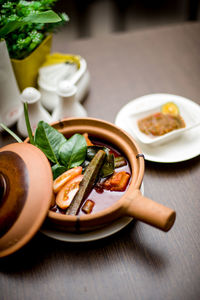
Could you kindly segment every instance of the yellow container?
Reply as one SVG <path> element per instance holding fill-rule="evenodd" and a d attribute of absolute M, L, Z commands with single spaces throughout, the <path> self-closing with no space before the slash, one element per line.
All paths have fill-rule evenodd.
<path fill-rule="evenodd" d="M 52 35 L 48 35 L 44 40 L 29 56 L 21 60 L 13 59 L 11 59 L 12 64 L 15 75 L 20 91 L 27 87 L 37 87 L 37 81 L 38 71 L 41 66 L 44 62 L 46 58 L 46 57 L 50 52 L 52 40 Z"/>

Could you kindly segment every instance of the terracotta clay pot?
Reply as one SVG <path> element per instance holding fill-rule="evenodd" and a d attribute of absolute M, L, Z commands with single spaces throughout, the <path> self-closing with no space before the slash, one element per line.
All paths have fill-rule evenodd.
<path fill-rule="evenodd" d="M 175 211 L 151 200 L 143 196 L 140 191 L 140 187 L 142 183 L 144 172 L 144 157 L 136 143 L 129 135 L 119 128 L 112 124 L 101 120 L 86 118 L 75 118 L 71 119 L 67 119 L 60 122 L 53 123 L 52 126 L 68 137 L 69 137 L 75 133 L 82 133 L 87 132 L 89 135 L 108 142 L 108 144 L 112 144 L 124 154 L 128 160 L 132 171 L 132 176 L 130 186 L 124 195 L 115 204 L 104 210 L 94 214 L 77 216 L 64 215 L 51 211 L 48 214 L 47 223 L 67 231 L 81 231 L 92 230 L 105 225 L 118 218 L 124 216 L 131 216 L 141 221 L 165 231 L 168 231 L 172 226 L 175 220 Z"/>
<path fill-rule="evenodd" d="M 53 195 L 52 190 L 53 179 L 50 165 L 45 155 L 36 147 L 30 144 L 19 143 L 15 143 L 6 146 L 0 149 L 0 257 L 6 256 L 16 251 L 26 244 L 37 232 L 43 223 L 49 209 Z"/>
<path fill-rule="evenodd" d="M 171 228 L 175 220 L 175 211 L 151 200 L 143 196 L 140 191 L 144 173 L 144 157 L 134 140 L 129 135 L 119 128 L 112 124 L 101 120 L 89 118 L 70 118 L 52 124 L 53 127 L 57 129 L 68 138 L 75 133 L 83 133 L 87 132 L 89 135 L 105 141 L 109 144 L 113 144 L 117 148 L 125 155 L 129 162 L 132 174 L 130 185 L 127 190 L 119 200 L 111 206 L 97 213 L 89 215 L 73 216 L 60 214 L 49 210 L 53 196 L 53 182 L 50 164 L 43 152 L 29 143 L 27 138 L 24 143 L 16 143 L 8 145 L 0 149 L 0 257 L 8 255 L 19 249 L 29 241 L 40 228 L 44 221 L 50 226 L 58 228 L 62 230 L 76 232 L 93 230 L 106 225 L 118 218 L 125 216 L 130 216 L 162 230 L 167 231 Z"/>

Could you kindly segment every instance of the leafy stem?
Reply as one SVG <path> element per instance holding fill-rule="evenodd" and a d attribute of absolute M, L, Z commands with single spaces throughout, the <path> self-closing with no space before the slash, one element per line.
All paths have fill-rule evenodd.
<path fill-rule="evenodd" d="M 0 40 L 5 40 L 7 45 L 8 51 L 11 58 L 18 59 L 22 59 L 26 57 L 36 49 L 42 42 L 46 38 L 48 34 L 53 32 L 57 29 L 64 24 L 69 21 L 69 17 L 64 13 L 56 13 L 52 8 L 58 0 L 43 0 L 37 1 L 17 0 L 13 1 L 5 0 L 0 0 Z"/>
<path fill-rule="evenodd" d="M 12 136 L 17 142 L 22 143 L 23 141 L 11 130 L 5 125 L 1 123 L 0 122 L 0 126 Z"/>
<path fill-rule="evenodd" d="M 29 138 L 30 139 L 30 143 L 33 145 L 35 145 L 34 139 L 30 123 L 28 111 L 28 105 L 26 101 L 24 104 L 24 113 L 26 124 L 27 129 Z"/>

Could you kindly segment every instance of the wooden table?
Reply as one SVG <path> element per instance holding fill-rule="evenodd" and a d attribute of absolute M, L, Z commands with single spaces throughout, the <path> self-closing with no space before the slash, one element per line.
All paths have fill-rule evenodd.
<path fill-rule="evenodd" d="M 144 182 L 145 195 L 155 200 L 173 208 L 177 211 L 177 220 L 171 231 L 167 234 L 139 222 L 134 221 L 121 231 L 105 239 L 93 242 L 73 244 L 55 240 L 47 237 L 39 232 L 30 243 L 17 253 L 7 258 L 0 260 L 0 299 L 10 300 L 15 299 L 65 299 L 69 300 L 88 299 L 125 300 L 140 299 L 156 300 L 167 299 L 200 299 L 200 190 L 199 186 L 200 170 L 200 156 L 188 161 L 172 164 L 161 164 L 147 161 Z M 117 113 L 123 105 L 132 99 L 149 93 L 163 92 L 180 95 L 191 99 L 200 105 L 200 23 L 187 23 L 187 24 L 171 26 L 110 36 L 103 38 L 83 40 L 68 42 L 67 37 L 62 34 L 55 35 L 53 50 L 65 53 L 77 53 L 83 56 L 87 61 L 91 76 L 91 88 L 90 93 L 84 104 L 89 116 L 101 118 L 113 122 Z M 8 137 L 4 135 L 0 137 L 2 145 L 8 141 Z"/>

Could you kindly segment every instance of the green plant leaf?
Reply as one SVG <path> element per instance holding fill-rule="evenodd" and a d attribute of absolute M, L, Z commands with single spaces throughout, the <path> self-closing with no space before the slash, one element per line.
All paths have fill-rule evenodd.
<path fill-rule="evenodd" d="M 59 176 L 66 171 L 67 171 L 67 168 L 64 166 L 59 165 L 61 164 L 56 164 L 52 166 L 53 180 L 54 180 Z"/>
<path fill-rule="evenodd" d="M 61 147 L 59 151 L 59 155 L 62 166 L 63 165 L 67 166 L 67 169 L 73 168 L 73 167 L 81 165 L 84 161 L 86 156 L 87 146 L 86 141 L 83 135 L 79 134 L 75 134 L 69 139 L 68 139 L 67 143 L 64 143 Z"/>
<path fill-rule="evenodd" d="M 87 160 L 91 161 L 98 151 L 101 150 L 105 151 L 108 156 L 109 152 L 109 149 L 107 147 L 103 146 L 88 146 L 87 149 L 87 155 L 86 153 Z"/>
<path fill-rule="evenodd" d="M 114 171 L 115 166 L 114 165 L 114 155 L 112 154 L 108 154 L 110 155 L 107 155 L 104 163 L 100 171 L 100 176 L 104 178 L 105 177 L 112 175 Z"/>
<path fill-rule="evenodd" d="M 0 37 L 2 38 L 4 37 L 11 32 L 15 31 L 15 30 L 24 25 L 25 25 L 25 23 L 21 21 L 17 21 L 17 20 L 15 21 L 11 21 L 4 25 L 0 30 Z"/>
<path fill-rule="evenodd" d="M 56 23 L 61 21 L 62 20 L 59 16 L 59 15 L 54 12 L 55 11 L 49 10 L 48 11 L 42 12 L 40 12 L 36 14 L 31 14 L 28 16 L 24 18 L 23 17 L 23 22 L 28 23 Z"/>
<path fill-rule="evenodd" d="M 18 20 L 10 21 L 3 26 L 0 30 L 0 37 L 2 38 L 9 34 L 10 33 L 23 26 L 30 23 L 56 23 L 62 21 L 62 20 L 54 11 L 50 10 L 43 12 L 39 12 L 36 14 L 32 14 L 26 17 L 22 18 Z"/>
<path fill-rule="evenodd" d="M 12 136 L 17 142 L 22 143 L 23 141 L 11 130 L 5 125 L 1 123 L 0 122 L 0 126 Z"/>
<path fill-rule="evenodd" d="M 34 140 L 37 147 L 41 149 L 48 158 L 51 161 L 57 164 L 59 164 L 59 156 L 58 152 L 60 147 L 67 142 L 66 138 L 62 134 L 45 122 L 44 121 L 40 121 L 35 132 L 35 136 Z"/>

